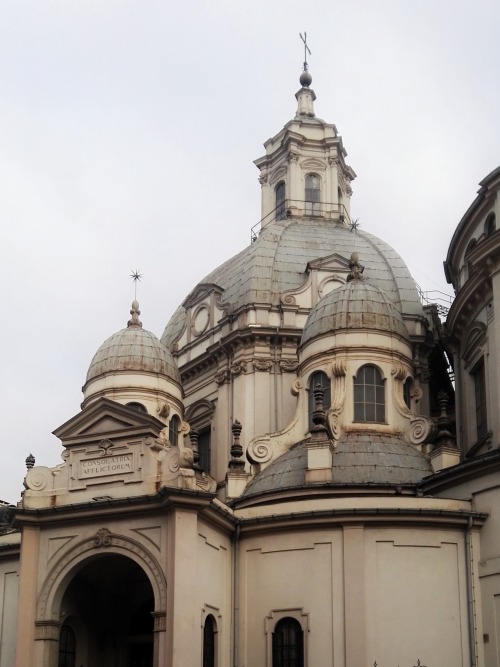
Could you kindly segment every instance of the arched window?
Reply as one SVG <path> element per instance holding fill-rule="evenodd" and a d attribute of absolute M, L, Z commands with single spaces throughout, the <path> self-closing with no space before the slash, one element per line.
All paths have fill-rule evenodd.
<path fill-rule="evenodd" d="M 372 365 L 365 365 L 360 368 L 357 374 L 354 378 L 354 422 L 364 422 L 385 423 L 385 386 L 380 373 L 376 367 Z"/>
<path fill-rule="evenodd" d="M 285 184 L 282 180 L 277 186 L 275 190 L 276 214 L 276 219 L 280 220 L 286 217 L 286 204 L 285 195 L 286 193 Z"/>
<path fill-rule="evenodd" d="M 305 178 L 305 211 L 307 215 L 318 214 L 320 213 L 321 192 L 321 181 L 319 176 L 315 174 L 307 174 Z"/>
<path fill-rule="evenodd" d="M 58 660 L 58 667 L 75 667 L 76 653 L 76 643 L 74 631 L 69 625 L 65 624 L 61 628 L 60 632 Z"/>
<path fill-rule="evenodd" d="M 142 404 L 138 402 L 130 402 L 125 405 L 137 411 L 147 414 L 147 410 L 145 406 Z"/>
<path fill-rule="evenodd" d="M 495 213 L 491 212 L 487 217 L 485 223 L 484 230 L 486 235 L 489 236 L 495 232 L 496 228 L 496 218 Z"/>
<path fill-rule="evenodd" d="M 326 374 L 320 370 L 311 375 L 309 382 L 308 407 L 309 431 L 314 425 L 312 419 L 315 406 L 314 401 L 314 388 L 318 385 L 320 385 L 324 392 L 323 399 L 323 409 L 328 410 L 331 404 L 331 385 L 330 380 Z"/>
<path fill-rule="evenodd" d="M 178 438 L 180 426 L 180 419 L 178 415 L 173 415 L 169 423 L 169 439 L 170 443 L 174 446 L 178 446 Z"/>
<path fill-rule="evenodd" d="M 206 617 L 203 632 L 203 667 L 215 667 L 216 637 L 216 623 L 214 618 L 211 614 Z"/>
<path fill-rule="evenodd" d="M 296 619 L 289 617 L 285 617 L 278 622 L 275 627 L 272 640 L 272 648 L 273 658 L 272 667 L 304 667 L 304 648 L 303 631 L 301 625 Z"/>

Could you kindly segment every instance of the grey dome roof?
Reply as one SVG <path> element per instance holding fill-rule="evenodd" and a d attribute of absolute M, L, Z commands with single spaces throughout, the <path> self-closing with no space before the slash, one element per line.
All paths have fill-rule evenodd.
<path fill-rule="evenodd" d="M 399 437 L 375 432 L 354 432 L 343 435 L 333 453 L 333 482 L 329 482 L 327 486 L 344 485 L 378 485 L 387 486 L 416 484 L 424 477 L 432 473 L 430 462 L 416 448 Z M 305 475 L 307 467 L 307 441 L 301 441 L 257 475 L 247 487 L 243 495 L 245 497 L 271 492 L 306 486 Z"/>
<path fill-rule="evenodd" d="M 87 382 L 105 373 L 117 371 L 138 371 L 162 375 L 179 384 L 181 383 L 180 376 L 177 366 L 169 351 L 154 334 L 137 325 L 133 325 L 119 331 L 108 338 L 99 348 L 93 358 L 88 371 L 86 380 Z"/>
<path fill-rule="evenodd" d="M 401 314 L 380 288 L 358 279 L 350 282 L 332 291 L 322 298 L 310 312 L 303 331 L 302 344 L 317 336 L 327 334 L 333 330 L 368 328 L 374 330 L 394 332 L 408 338 L 408 332 L 404 324 Z"/>
<path fill-rule="evenodd" d="M 313 260 L 336 254 L 348 259 L 354 249 L 358 252 L 365 269 L 365 275 L 370 284 L 380 288 L 402 314 L 423 315 L 423 310 L 415 284 L 403 260 L 391 247 L 373 235 L 363 230 L 357 230 L 355 236 L 347 226 L 324 220 L 304 218 L 272 222 L 264 228 L 256 241 L 220 266 L 202 280 L 200 284 L 208 283 L 215 284 L 223 289 L 223 301 L 230 312 L 249 304 L 258 303 L 279 305 L 282 292 L 299 288 L 305 283 L 307 264 Z M 176 339 L 185 325 L 185 310 L 181 305 L 169 322 L 162 337 L 162 342 L 169 347 Z"/>

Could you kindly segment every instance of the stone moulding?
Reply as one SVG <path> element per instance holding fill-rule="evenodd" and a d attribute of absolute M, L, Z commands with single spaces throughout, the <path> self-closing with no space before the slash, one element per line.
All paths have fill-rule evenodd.
<path fill-rule="evenodd" d="M 36 639 L 52 639 L 51 635 L 54 631 L 55 623 L 59 628 L 59 606 L 64 592 L 63 587 L 64 582 L 75 567 L 101 551 L 110 554 L 124 555 L 132 560 L 143 569 L 149 580 L 153 590 L 155 602 L 155 613 L 160 615 L 165 613 L 167 584 L 162 568 L 152 553 L 136 540 L 127 536 L 113 533 L 107 528 L 103 527 L 94 534 L 77 543 L 63 554 L 56 562 L 47 575 L 42 585 L 37 605 L 36 616 Z"/>

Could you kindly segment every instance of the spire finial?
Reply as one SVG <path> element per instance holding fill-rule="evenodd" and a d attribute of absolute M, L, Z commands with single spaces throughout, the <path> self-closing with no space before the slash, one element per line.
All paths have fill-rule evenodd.
<path fill-rule="evenodd" d="M 309 55 L 313 55 L 312 54 L 307 44 L 307 34 L 308 33 L 304 32 L 304 37 L 301 32 L 299 35 L 304 44 L 304 57 L 303 70 L 306 72 L 308 69 L 307 57 L 307 53 L 309 53 Z"/>
<path fill-rule="evenodd" d="M 138 300 L 133 300 L 131 308 L 130 313 L 132 317 L 127 323 L 127 327 L 135 326 L 142 327 L 142 323 L 139 319 L 140 312 Z"/>
<path fill-rule="evenodd" d="M 303 71 L 300 76 L 299 80 L 302 87 L 309 87 L 312 82 L 312 77 L 308 70 L 307 53 L 312 56 L 312 54 L 307 44 L 307 34 L 305 31 L 303 36 L 301 32 L 299 35 L 304 44 L 304 54 Z"/>

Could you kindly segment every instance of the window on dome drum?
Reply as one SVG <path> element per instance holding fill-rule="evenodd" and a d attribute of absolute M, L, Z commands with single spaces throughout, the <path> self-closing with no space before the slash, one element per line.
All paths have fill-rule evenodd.
<path fill-rule="evenodd" d="M 360 422 L 385 423 L 385 386 L 380 373 L 376 367 L 371 365 L 365 365 L 359 369 L 357 374 L 354 378 L 354 422 Z"/>
<path fill-rule="evenodd" d="M 169 423 L 169 439 L 170 443 L 174 446 L 178 446 L 178 440 L 180 425 L 180 419 L 178 415 L 173 415 Z"/>
<path fill-rule="evenodd" d="M 304 667 L 304 646 L 303 631 L 301 625 L 296 619 L 289 617 L 285 617 L 276 624 L 273 634 L 272 643 L 272 652 L 273 656 L 272 667 Z"/>
<path fill-rule="evenodd" d="M 143 413 L 147 414 L 147 410 L 145 406 L 142 404 L 138 402 L 130 402 L 126 404 L 126 406 Z"/>
<path fill-rule="evenodd" d="M 484 363 L 484 359 L 481 359 L 479 363 L 475 367 L 472 373 L 474 380 L 475 402 L 475 411 L 476 423 L 477 439 L 479 440 L 487 434 L 487 421 L 486 398 L 485 370 Z"/>
<path fill-rule="evenodd" d="M 489 236 L 495 232 L 496 228 L 496 218 L 495 213 L 491 212 L 486 218 L 484 230 L 487 236 Z"/>
<path fill-rule="evenodd" d="M 280 220 L 286 217 L 286 204 L 285 195 L 286 191 L 284 182 L 280 182 L 277 186 L 275 192 L 275 199 L 276 205 L 275 209 L 276 213 L 276 219 Z"/>
<path fill-rule="evenodd" d="M 331 404 L 331 385 L 330 380 L 326 374 L 320 370 L 311 375 L 309 381 L 308 408 L 309 430 L 314 426 L 312 419 L 312 417 L 314 410 L 314 388 L 319 384 L 324 391 L 323 402 L 323 409 L 327 411 Z"/>
<path fill-rule="evenodd" d="M 199 464 L 200 468 L 204 471 L 208 473 L 210 472 L 211 448 L 211 433 L 210 428 L 205 428 L 207 429 L 200 430 L 198 440 Z"/>
<path fill-rule="evenodd" d="M 305 212 L 307 215 L 318 214 L 320 213 L 321 189 L 321 184 L 320 177 L 315 174 L 308 174 L 305 178 Z"/>
<path fill-rule="evenodd" d="M 411 377 L 407 377 L 403 385 L 403 395 L 404 401 L 407 407 L 411 409 L 411 391 L 413 382 Z"/>
<path fill-rule="evenodd" d="M 208 615 L 205 620 L 203 635 L 203 660 L 202 667 L 215 667 L 216 639 L 216 625 L 214 617 L 212 615 Z"/>
<path fill-rule="evenodd" d="M 74 631 L 68 624 L 61 626 L 59 641 L 58 667 L 75 667 L 76 653 L 76 643 Z"/>

